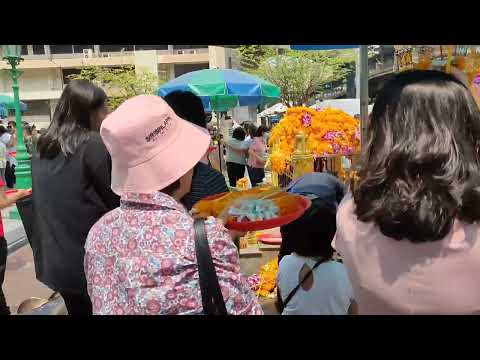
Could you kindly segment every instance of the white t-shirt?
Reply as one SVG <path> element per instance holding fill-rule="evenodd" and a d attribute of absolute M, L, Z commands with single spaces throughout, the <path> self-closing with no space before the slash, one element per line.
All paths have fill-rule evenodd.
<path fill-rule="evenodd" d="M 7 150 L 6 145 L 2 142 L 4 141 L 0 141 L 0 169 L 4 169 L 6 168 L 7 154 Z"/>
<path fill-rule="evenodd" d="M 1 136 L 0 137 L 0 141 L 6 145 L 10 142 L 12 135 L 6 132 Z"/>
<path fill-rule="evenodd" d="M 320 264 L 313 272 L 313 285 L 311 289 L 307 291 L 300 287 L 285 308 L 282 315 L 347 315 L 351 303 L 353 299 L 353 290 L 344 265 L 335 261 L 331 261 Z M 299 272 L 305 264 L 312 269 L 317 261 L 313 258 L 303 257 L 293 253 L 282 258 L 279 267 L 277 279 L 277 283 L 281 293 L 283 302 L 290 293 L 299 283 Z"/>

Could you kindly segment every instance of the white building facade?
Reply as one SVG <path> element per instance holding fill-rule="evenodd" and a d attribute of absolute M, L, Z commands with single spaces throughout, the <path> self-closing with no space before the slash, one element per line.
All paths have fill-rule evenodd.
<path fill-rule="evenodd" d="M 22 116 L 25 121 L 36 124 L 37 128 L 47 128 L 63 89 L 68 82 L 68 76 L 80 72 L 83 66 L 93 66 L 119 67 L 129 65 L 134 65 L 136 70 L 148 70 L 157 75 L 160 80 L 168 81 L 188 72 L 198 70 L 212 68 L 239 68 L 239 60 L 237 52 L 232 49 L 218 46 L 200 45 L 22 45 L 22 56 L 24 60 L 18 68 L 24 72 L 19 81 L 20 93 L 20 99 L 28 105 L 28 111 Z M 6 71 L 0 71 L 0 93 L 13 96 L 11 79 Z M 9 68 L 5 61 L 0 61 L 0 70 L 5 70 Z"/>

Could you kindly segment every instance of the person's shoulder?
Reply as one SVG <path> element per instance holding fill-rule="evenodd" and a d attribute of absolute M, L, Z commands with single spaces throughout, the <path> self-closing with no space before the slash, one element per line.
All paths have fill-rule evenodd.
<path fill-rule="evenodd" d="M 225 178 L 224 177 L 220 172 L 208 165 L 200 162 L 196 166 L 196 175 L 199 177 L 206 179 L 206 181 L 211 182 L 216 182 L 220 181 L 225 182 Z"/>
<path fill-rule="evenodd" d="M 298 257 L 294 254 L 288 254 L 290 255 L 285 255 L 281 260 L 279 264 L 279 271 L 282 270 L 282 271 L 287 269 L 294 264 L 301 262 Z"/>
<path fill-rule="evenodd" d="M 350 192 L 345 195 L 345 196 L 339 205 L 337 211 L 336 220 L 337 218 L 337 227 L 341 226 L 347 222 L 352 221 L 353 217 L 355 216 L 354 211 L 354 201 L 351 192 Z"/>
<path fill-rule="evenodd" d="M 89 138 L 87 142 L 87 144 L 94 145 L 104 145 L 103 141 L 99 133 L 93 131 L 89 133 Z"/>
<path fill-rule="evenodd" d="M 340 262 L 331 260 L 333 261 L 328 262 L 328 267 L 334 272 L 343 276 L 343 275 L 347 276 L 347 272 L 346 268 L 344 264 Z"/>
<path fill-rule="evenodd" d="M 108 151 L 99 133 L 95 132 L 90 132 L 88 140 L 84 143 L 85 150 L 89 153 L 93 152 L 95 154 L 108 153 Z"/>
<path fill-rule="evenodd" d="M 115 227 L 120 227 L 121 224 L 119 223 L 122 210 L 119 206 L 118 208 L 112 210 L 104 214 L 90 229 L 87 238 L 87 243 L 91 244 L 92 242 L 99 241 L 103 242 L 105 236 L 108 237 L 110 236 L 108 231 L 105 230 Z"/>

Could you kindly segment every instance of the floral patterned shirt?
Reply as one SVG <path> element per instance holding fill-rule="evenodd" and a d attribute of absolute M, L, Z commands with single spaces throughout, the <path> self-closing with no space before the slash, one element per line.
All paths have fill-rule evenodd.
<path fill-rule="evenodd" d="M 92 301 L 94 314 L 113 315 L 202 314 L 203 310 L 195 250 L 193 220 L 183 206 L 166 194 L 159 192 L 152 194 L 128 194 L 122 197 L 120 207 L 108 213 L 95 224 L 90 231 L 85 246 L 86 253 L 84 263 L 89 295 Z M 227 230 L 212 217 L 205 221 L 207 235 L 213 260 L 228 313 L 234 315 L 261 315 L 263 312 L 254 293 L 250 289 L 245 278 L 240 272 L 239 257 L 238 252 Z"/>

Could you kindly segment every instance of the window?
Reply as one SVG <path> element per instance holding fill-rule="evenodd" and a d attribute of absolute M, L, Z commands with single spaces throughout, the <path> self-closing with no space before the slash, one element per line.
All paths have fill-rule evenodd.
<path fill-rule="evenodd" d="M 50 50 L 51 54 L 72 54 L 73 52 L 73 45 L 50 45 Z"/>
<path fill-rule="evenodd" d="M 45 53 L 45 49 L 44 45 L 32 45 L 33 49 L 33 54 L 36 55 L 44 55 Z"/>
<path fill-rule="evenodd" d="M 24 116 L 50 116 L 50 110 L 49 101 L 47 100 L 26 100 L 28 101 L 24 101 L 28 107 L 26 111 L 21 114 Z"/>
<path fill-rule="evenodd" d="M 173 45 L 174 50 L 189 49 L 193 49 L 208 48 L 208 45 Z"/>
<path fill-rule="evenodd" d="M 209 67 L 209 63 L 204 63 L 206 64 L 175 64 L 174 68 L 175 76 L 176 77 L 178 77 L 186 73 L 193 71 L 201 70 L 210 68 Z"/>
<path fill-rule="evenodd" d="M 21 45 L 21 55 L 28 55 L 27 45 Z"/>
<path fill-rule="evenodd" d="M 120 52 L 123 48 L 124 50 L 125 51 L 133 51 L 133 45 L 100 45 L 100 52 Z"/>
<path fill-rule="evenodd" d="M 83 49 L 89 49 L 94 50 L 94 45 L 73 45 L 75 55 L 76 54 L 83 54 Z"/>
<path fill-rule="evenodd" d="M 74 68 L 70 69 L 62 69 L 63 84 L 67 84 L 71 81 L 69 78 L 70 75 L 73 75 L 80 74 L 81 70 L 82 69 L 77 69 Z"/>
<path fill-rule="evenodd" d="M 135 45 L 135 50 L 168 50 L 168 45 Z"/>
<path fill-rule="evenodd" d="M 166 82 L 167 80 L 168 82 L 168 72 L 164 70 L 159 70 L 158 75 L 159 79 Z"/>

